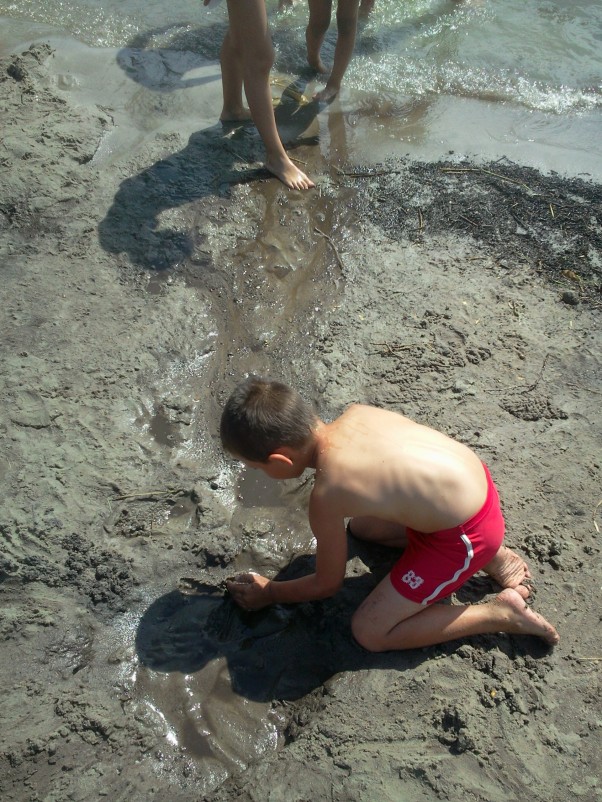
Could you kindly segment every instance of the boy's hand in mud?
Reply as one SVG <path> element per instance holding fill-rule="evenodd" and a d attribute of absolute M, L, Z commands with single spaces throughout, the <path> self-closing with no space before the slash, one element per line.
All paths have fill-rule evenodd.
<path fill-rule="evenodd" d="M 226 586 L 234 601 L 243 609 L 249 611 L 259 610 L 267 606 L 272 602 L 268 587 L 270 580 L 254 572 L 235 575 L 236 576 L 226 580 Z"/>

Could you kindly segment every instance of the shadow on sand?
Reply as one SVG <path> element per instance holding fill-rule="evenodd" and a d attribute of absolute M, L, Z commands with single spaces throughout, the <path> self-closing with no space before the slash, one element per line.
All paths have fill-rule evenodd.
<path fill-rule="evenodd" d="M 164 270 L 177 266 L 190 257 L 194 251 L 197 237 L 202 238 L 202 234 L 162 224 L 161 214 L 205 198 L 227 196 L 231 185 L 267 178 L 277 180 L 265 168 L 251 169 L 239 166 L 258 161 L 258 155 L 263 158 L 261 141 L 253 125 L 226 126 L 220 123 L 193 134 L 184 149 L 161 160 L 134 176 L 123 181 L 105 217 L 98 226 L 99 241 L 105 251 L 115 254 L 126 253 L 133 264 L 149 270 Z M 312 123 L 320 109 L 320 104 L 301 102 L 303 81 L 294 82 L 283 91 L 283 98 L 275 112 L 277 125 L 283 140 L 288 147 L 316 144 L 317 139 L 302 136 Z"/>
<path fill-rule="evenodd" d="M 370 546 L 370 571 L 360 576 L 348 578 L 337 595 L 327 600 L 294 605 L 280 605 L 256 612 L 244 612 L 218 587 L 205 586 L 198 595 L 187 595 L 175 590 L 157 599 L 145 612 L 140 621 L 136 638 L 136 648 L 141 664 L 157 672 L 193 674 L 218 657 L 226 657 L 234 693 L 255 701 L 268 702 L 277 700 L 292 701 L 301 699 L 339 672 L 375 669 L 412 670 L 435 655 L 452 654 L 462 643 L 470 642 L 484 652 L 501 650 L 511 657 L 522 656 L 543 657 L 550 650 L 537 638 L 515 638 L 507 635 L 478 636 L 467 641 L 456 641 L 424 649 L 372 654 L 356 644 L 351 633 L 350 622 L 354 610 L 390 569 L 399 552 L 389 549 Z M 468 581 L 457 596 L 459 601 L 477 603 L 494 590 L 489 578 L 478 576 Z M 290 579 L 312 572 L 314 556 L 297 557 L 276 579 Z M 350 548 L 365 559 L 366 551 L 362 545 L 351 544 Z"/>
<path fill-rule="evenodd" d="M 332 599 L 295 605 L 279 605 L 256 612 L 244 612 L 221 589 L 208 587 L 197 595 L 187 595 L 175 590 L 157 599 L 142 615 L 136 637 L 136 646 L 140 662 L 145 666 L 159 672 L 196 673 L 217 657 L 227 657 L 233 691 L 253 701 L 296 700 L 306 695 L 340 671 L 350 671 L 390 662 L 390 656 L 370 655 L 353 641 L 349 623 L 353 611 L 375 584 L 374 575 L 368 574 L 346 580 L 343 589 Z M 313 557 L 299 557 L 279 576 L 280 580 L 311 572 Z M 417 664 L 417 654 L 397 660 L 398 667 Z"/>

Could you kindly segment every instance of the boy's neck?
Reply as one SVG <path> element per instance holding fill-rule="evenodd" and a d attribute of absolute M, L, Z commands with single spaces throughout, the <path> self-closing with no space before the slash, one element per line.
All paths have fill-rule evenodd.
<path fill-rule="evenodd" d="M 312 432 L 312 436 L 310 441 L 307 446 L 306 468 L 316 469 L 320 461 L 321 455 L 328 447 L 328 442 L 327 431 L 328 425 L 319 419 Z"/>

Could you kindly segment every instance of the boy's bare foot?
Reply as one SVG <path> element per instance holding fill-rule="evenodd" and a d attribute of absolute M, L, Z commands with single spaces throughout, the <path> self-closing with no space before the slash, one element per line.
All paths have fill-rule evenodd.
<path fill-rule="evenodd" d="M 328 70 L 322 61 L 319 55 L 315 57 L 310 57 L 308 53 L 307 61 L 310 67 L 317 72 L 321 74 L 327 74 Z"/>
<path fill-rule="evenodd" d="M 522 598 L 526 600 L 529 597 L 530 593 L 530 589 L 528 586 L 524 585 L 519 585 L 517 586 L 518 587 L 511 589 L 516 591 Z"/>
<path fill-rule="evenodd" d="M 511 588 L 507 588 L 496 597 L 494 604 L 499 605 L 504 614 L 507 622 L 511 624 L 511 628 L 503 630 L 515 634 L 529 634 L 539 636 L 549 644 L 554 645 L 558 643 L 560 638 L 558 633 L 555 629 L 545 618 L 528 607 L 523 597 L 515 590 Z"/>
<path fill-rule="evenodd" d="M 525 561 L 517 554 L 505 546 L 501 546 L 496 555 L 482 570 L 489 575 L 503 588 L 516 588 L 520 585 L 527 579 L 531 578 L 531 574 Z"/>
<path fill-rule="evenodd" d="M 265 163 L 265 168 L 271 172 L 287 186 L 292 189 L 302 190 L 311 188 L 315 186 L 314 182 L 300 170 L 299 170 L 287 156 L 280 158 L 269 158 Z"/>
<path fill-rule="evenodd" d="M 338 93 L 338 88 L 330 87 L 327 85 L 324 89 L 318 92 L 313 95 L 313 99 L 319 102 L 323 102 L 328 103 L 332 102 Z"/>
<path fill-rule="evenodd" d="M 235 110 L 223 109 L 219 119 L 222 123 L 244 122 L 252 120 L 250 109 L 243 107 Z"/>

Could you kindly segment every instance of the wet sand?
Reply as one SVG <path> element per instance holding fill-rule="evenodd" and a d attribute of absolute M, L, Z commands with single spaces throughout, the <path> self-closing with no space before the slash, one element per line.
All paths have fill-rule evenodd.
<path fill-rule="evenodd" d="M 599 702 L 600 432 L 601 186 L 541 173 L 507 161 L 424 163 L 397 158 L 377 166 L 358 164 L 338 145 L 331 160 L 315 149 L 316 109 L 280 104 L 281 129 L 302 142 L 291 151 L 319 184 L 314 193 L 290 193 L 255 167 L 262 151 L 252 130 L 225 131 L 211 121 L 211 68 L 199 67 L 208 100 L 199 126 L 189 133 L 123 130 L 119 109 L 89 104 L 42 45 L 21 56 L 1 59 L 2 114 L 0 248 L 3 263 L 1 452 L 0 675 L 3 692 L 0 789 L 4 800 L 288 800 L 523 800 L 601 799 Z M 534 579 L 533 606 L 558 628 L 562 642 L 551 652 L 538 639 L 498 635 L 401 654 L 367 655 L 350 638 L 349 615 L 394 561 L 395 552 L 351 548 L 344 590 L 330 600 L 245 615 L 223 593 L 224 578 L 246 568 L 291 577 L 312 569 L 312 543 L 304 517 L 310 482 L 273 486 L 225 461 L 216 438 L 220 406 L 235 382 L 247 371 L 268 372 L 298 386 L 328 419 L 356 400 L 402 411 L 467 443 L 487 462 L 499 488 L 508 525 L 508 543 L 529 561 Z M 478 603 L 497 591 L 484 576 L 469 582 L 452 601 Z M 326 123 L 333 142 L 344 142 L 344 118 L 332 109 Z"/>

